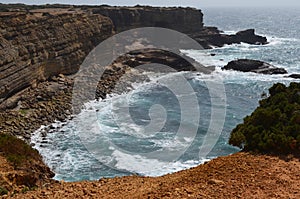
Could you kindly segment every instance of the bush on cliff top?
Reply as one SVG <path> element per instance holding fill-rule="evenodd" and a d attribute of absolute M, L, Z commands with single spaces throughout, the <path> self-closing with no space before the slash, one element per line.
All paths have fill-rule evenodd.
<path fill-rule="evenodd" d="M 10 135 L 4 134 L 0 134 L 0 151 L 9 162 L 13 164 L 14 167 L 19 167 L 29 162 L 34 159 L 36 159 L 40 157 L 38 152 L 34 149 L 32 148 L 22 140 Z"/>
<path fill-rule="evenodd" d="M 260 101 L 260 105 L 251 115 L 244 118 L 244 122 L 236 127 L 232 132 L 229 142 L 230 144 L 241 148 L 247 151 L 252 151 L 265 153 L 294 154 L 299 155 L 300 149 L 300 83 L 291 83 L 289 87 L 287 87 L 283 84 L 277 83 L 269 89 L 270 96 L 267 98 Z"/>

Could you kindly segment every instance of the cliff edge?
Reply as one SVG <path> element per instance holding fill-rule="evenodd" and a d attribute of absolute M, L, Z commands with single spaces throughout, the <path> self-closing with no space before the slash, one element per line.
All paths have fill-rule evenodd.
<path fill-rule="evenodd" d="M 116 32 L 120 32 L 131 29 L 135 28 L 146 27 L 158 27 L 167 28 L 188 34 L 202 31 L 204 25 L 203 22 L 203 15 L 202 11 L 194 8 L 188 8 L 172 7 L 164 8 L 160 7 L 140 6 L 130 7 L 106 6 L 102 6 L 97 8 L 92 8 L 92 12 L 96 14 L 100 14 L 108 17 L 113 21 Z"/>

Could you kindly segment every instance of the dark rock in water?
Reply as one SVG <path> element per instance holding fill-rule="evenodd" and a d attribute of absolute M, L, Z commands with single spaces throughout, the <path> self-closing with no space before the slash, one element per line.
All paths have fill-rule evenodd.
<path fill-rule="evenodd" d="M 242 42 L 250 44 L 254 44 L 258 45 L 267 44 L 267 38 L 265 37 L 260 36 L 255 34 L 255 30 L 253 29 L 249 29 L 247 30 L 241 31 L 232 36 L 233 41 L 237 43 Z"/>
<path fill-rule="evenodd" d="M 250 44 L 263 45 L 268 43 L 267 38 L 262 36 L 256 35 L 254 29 L 250 29 L 241 31 L 233 35 L 228 35 L 223 33 L 215 27 L 202 27 L 204 28 L 200 31 L 196 33 L 189 34 L 192 38 L 196 40 L 199 44 L 201 44 L 203 48 L 208 49 L 212 46 L 222 47 L 226 44 L 228 45 L 236 43 L 246 43 Z"/>
<path fill-rule="evenodd" d="M 53 125 L 50 125 L 50 129 L 53 130 L 57 128 Z"/>
<path fill-rule="evenodd" d="M 300 74 L 292 74 L 288 76 L 288 77 L 296 79 L 300 79 Z"/>
<path fill-rule="evenodd" d="M 234 70 L 244 72 L 251 72 L 263 74 L 285 74 L 288 72 L 283 68 L 279 68 L 272 65 L 268 63 L 257 60 L 243 59 L 239 59 L 229 62 L 226 66 L 225 65 L 223 69 L 228 70 Z"/>

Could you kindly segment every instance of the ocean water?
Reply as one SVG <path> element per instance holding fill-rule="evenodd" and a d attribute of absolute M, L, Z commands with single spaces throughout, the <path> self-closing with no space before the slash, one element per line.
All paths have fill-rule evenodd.
<path fill-rule="evenodd" d="M 284 77 L 286 75 L 263 75 L 230 71 L 222 71 L 221 67 L 225 65 L 230 61 L 239 58 L 259 59 L 284 68 L 290 73 L 300 73 L 300 23 L 299 10 L 293 10 L 275 9 L 271 10 L 251 9 L 211 9 L 204 9 L 206 25 L 217 26 L 228 33 L 249 28 L 255 28 L 258 34 L 266 35 L 270 43 L 264 46 L 254 46 L 246 44 L 239 44 L 231 45 L 204 51 L 188 50 L 182 51 L 203 63 L 209 65 L 214 64 L 217 68 L 213 73 L 206 75 L 199 73 L 184 72 L 168 74 L 147 74 L 151 81 L 146 83 L 133 85 L 134 89 L 128 93 L 120 95 L 113 95 L 102 101 L 93 101 L 87 104 L 85 110 L 71 120 L 64 123 L 56 123 L 52 125 L 55 129 L 43 136 L 44 126 L 32 136 L 32 142 L 42 155 L 45 161 L 56 174 L 55 179 L 68 181 L 95 180 L 104 177 L 110 177 L 130 175 L 158 176 L 193 167 L 213 158 L 230 154 L 240 150 L 228 144 L 230 133 L 235 126 L 243 121 L 244 117 L 254 111 L 257 106 L 263 92 L 267 93 L 269 87 L 278 82 L 288 84 L 295 80 Z M 226 112 L 223 125 L 220 115 L 214 113 L 213 108 L 223 105 Z M 210 129 L 212 123 L 218 123 L 220 120 L 222 124 L 221 132 L 210 139 L 209 135 L 217 132 L 217 128 Z M 215 87 L 210 86 L 211 80 L 224 87 L 224 93 L 212 91 Z M 210 144 L 213 148 L 206 153 L 201 153 L 202 145 Z M 217 55 L 208 60 L 203 60 L 203 53 L 213 53 Z M 165 147 L 179 154 L 177 158 L 171 158 L 171 153 L 164 152 Z M 183 77 L 191 87 L 187 90 L 178 79 Z M 185 130 L 181 136 L 177 136 L 183 125 Z M 188 103 L 181 102 L 192 98 L 197 100 Z M 176 85 L 176 93 L 172 88 L 171 84 Z M 198 108 L 200 115 L 194 114 Z M 218 98 L 221 105 L 215 103 Z M 90 132 L 96 129 L 96 133 L 90 134 Z M 150 128 L 150 133 L 144 129 Z"/>

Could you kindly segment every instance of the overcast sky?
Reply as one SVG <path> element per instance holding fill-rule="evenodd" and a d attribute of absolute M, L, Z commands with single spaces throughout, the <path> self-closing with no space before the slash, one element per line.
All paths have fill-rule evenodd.
<path fill-rule="evenodd" d="M 48 3 L 53 4 L 53 3 L 74 4 L 94 4 L 101 5 L 99 4 L 122 5 L 135 5 L 137 4 L 144 5 L 171 6 L 189 6 L 201 8 L 202 7 L 224 7 L 222 6 L 231 7 L 265 7 L 269 6 L 276 7 L 300 7 L 300 0 L 141 0 L 137 1 L 129 0 L 1 0 L 0 3 L 17 3 L 19 2 L 29 4 L 44 4 Z"/>

